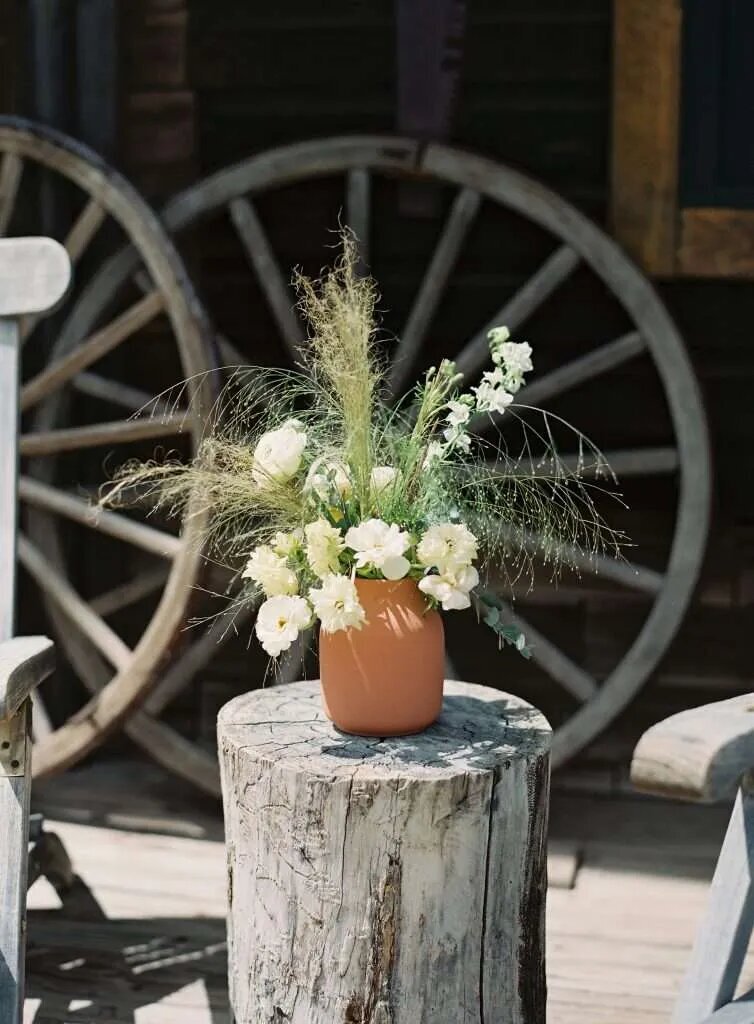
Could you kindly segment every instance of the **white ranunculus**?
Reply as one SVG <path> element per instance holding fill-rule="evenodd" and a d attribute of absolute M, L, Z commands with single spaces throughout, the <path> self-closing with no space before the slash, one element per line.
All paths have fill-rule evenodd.
<path fill-rule="evenodd" d="M 302 546 L 304 538 L 304 533 L 302 528 L 297 528 L 292 531 L 285 533 L 280 531 L 275 534 L 272 544 L 273 549 L 277 554 L 286 558 L 293 554 Z"/>
<path fill-rule="evenodd" d="M 428 528 L 422 536 L 417 547 L 417 556 L 422 565 L 429 568 L 436 568 L 441 575 L 456 572 L 470 565 L 477 555 L 477 538 L 464 524 L 442 523 Z"/>
<path fill-rule="evenodd" d="M 309 597 L 323 630 L 330 633 L 351 628 L 360 629 L 366 618 L 365 612 L 359 601 L 356 585 L 347 575 L 329 574 L 323 578 L 320 588 L 310 590 Z"/>
<path fill-rule="evenodd" d="M 242 578 L 249 578 L 258 584 L 268 598 L 281 595 L 292 595 L 298 593 L 298 581 L 296 575 L 287 564 L 285 558 L 275 553 L 273 549 L 266 545 L 259 545 L 252 553 L 242 574 Z"/>
<path fill-rule="evenodd" d="M 299 596 L 288 596 L 280 595 L 268 599 L 259 608 L 255 625 L 255 632 L 261 645 L 268 655 L 276 657 L 291 646 L 301 632 L 311 624 L 312 618 L 311 607 L 305 599 Z"/>
<path fill-rule="evenodd" d="M 478 571 L 472 566 L 468 565 L 456 572 L 425 576 L 419 581 L 418 586 L 421 591 L 439 602 L 444 610 L 462 610 L 470 607 L 471 603 L 469 593 L 479 582 Z"/>
<path fill-rule="evenodd" d="M 345 546 L 341 532 L 323 519 L 319 519 L 305 526 L 306 548 L 306 555 L 313 572 L 320 578 L 332 573 L 337 573 L 339 569 L 339 557 Z"/>
<path fill-rule="evenodd" d="M 304 488 L 305 492 L 312 492 L 323 501 L 329 500 L 333 490 L 342 498 L 349 498 L 352 492 L 352 483 L 345 465 L 339 462 L 316 460 L 310 468 L 305 481 Z"/>
<path fill-rule="evenodd" d="M 374 467 L 370 475 L 370 488 L 373 496 L 378 497 L 394 485 L 398 475 L 397 471 L 394 467 L 388 466 L 379 466 Z"/>
<path fill-rule="evenodd" d="M 410 535 L 395 524 L 388 524 L 380 519 L 372 518 L 355 527 L 351 527 L 347 532 L 345 539 L 347 546 L 356 553 L 356 567 L 361 568 L 371 566 L 380 571 L 386 579 L 396 580 L 404 578 L 410 569 L 410 562 L 404 556 L 405 551 L 409 548 L 411 541 Z"/>
<path fill-rule="evenodd" d="M 291 479 L 298 471 L 306 444 L 307 436 L 303 425 L 299 420 L 290 419 L 279 428 L 269 431 L 262 435 L 254 450 L 253 456 L 252 477 L 259 487 L 264 488 L 276 483 L 284 483 Z"/>

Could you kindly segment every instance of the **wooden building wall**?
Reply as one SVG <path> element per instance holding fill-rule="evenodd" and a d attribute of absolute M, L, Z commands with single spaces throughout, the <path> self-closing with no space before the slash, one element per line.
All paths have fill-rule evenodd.
<path fill-rule="evenodd" d="M 396 50 L 394 3 L 339 0 L 321 6 L 292 0 L 272 6 L 227 0 L 220 9 L 210 0 L 191 0 L 189 8 L 189 80 L 195 95 L 197 156 L 203 174 L 279 143 L 344 132 L 393 130 L 396 122 Z M 612 6 L 602 0 L 505 0 L 470 0 L 458 110 L 452 127 L 451 141 L 498 158 L 543 180 L 602 224 L 608 219 Z M 660 671 L 602 750 L 624 753 L 641 725 L 674 708 L 751 686 L 748 659 L 740 641 L 754 604 L 754 491 L 747 467 L 754 430 L 754 406 L 750 400 L 754 371 L 749 338 L 754 306 L 754 289 L 744 284 L 698 281 L 658 285 L 683 333 L 702 383 L 709 413 L 717 471 L 713 533 L 707 567 L 695 607 Z M 557 635 L 579 629 L 595 665 L 631 637 L 636 613 L 627 607 L 624 615 L 597 614 L 593 604 L 591 616 L 565 623 L 562 610 L 548 623 Z M 612 395 L 627 420 L 653 419 L 646 381 L 627 368 Z M 216 237 L 205 264 L 207 293 L 213 298 L 213 280 L 222 282 L 222 296 L 229 329 L 242 334 L 244 325 L 227 311 L 232 292 L 222 240 Z M 604 339 L 608 326 L 598 301 L 559 312 L 574 319 L 565 329 L 582 329 Z M 661 497 L 655 509 L 649 488 L 645 520 L 650 529 L 666 530 Z M 479 276 L 469 272 L 464 283 L 467 304 L 486 302 Z M 302 259 L 306 259 L 305 220 L 288 225 Z M 420 268 L 402 264 L 401 275 L 409 277 Z M 486 288 L 500 288 L 500 279 L 488 278 Z"/>

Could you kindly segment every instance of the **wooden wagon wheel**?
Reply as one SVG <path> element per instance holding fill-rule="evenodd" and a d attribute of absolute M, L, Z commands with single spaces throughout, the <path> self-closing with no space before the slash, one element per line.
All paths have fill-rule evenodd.
<path fill-rule="evenodd" d="M 454 358 L 469 380 L 480 373 L 487 357 L 486 331 L 501 322 L 516 330 L 525 325 L 538 357 L 542 350 L 533 321 L 577 273 L 596 277 L 626 322 L 613 340 L 602 342 L 533 378 L 521 400 L 547 406 L 563 394 L 605 377 L 630 362 L 644 359 L 664 393 L 674 443 L 606 454 L 622 478 L 668 475 L 677 482 L 677 503 L 672 540 L 664 569 L 605 559 L 582 559 L 581 571 L 637 594 L 647 602 L 645 619 L 618 663 L 599 678 L 520 617 L 538 664 L 573 704 L 555 732 L 554 761 L 559 765 L 598 735 L 631 699 L 660 660 L 679 627 L 698 576 L 709 524 L 710 462 L 705 418 L 697 385 L 678 332 L 648 281 L 601 230 L 552 191 L 503 165 L 452 148 L 389 137 L 342 137 L 293 145 L 266 152 L 217 173 L 172 199 L 162 214 L 167 229 L 181 241 L 222 221 L 230 224 L 255 275 L 289 358 L 295 359 L 303 334 L 288 285 L 291 267 L 301 259 L 294 251 L 286 261 L 276 258 L 271 229 L 265 227 L 265 205 L 281 194 L 286 206 L 291 188 L 330 179 L 340 198 L 325 218 L 332 229 L 340 209 L 360 240 L 363 260 L 388 292 L 389 277 L 370 256 L 370 240 L 377 243 L 385 204 L 377 218 L 371 212 L 384 182 L 436 183 L 450 192 L 445 223 L 434 227 L 434 249 L 427 257 L 426 269 L 397 333 L 402 340 L 392 365 L 390 382 L 395 394 L 411 384 L 411 372 L 424 352 L 430 328 L 436 329 L 442 296 L 484 211 L 502 209 L 541 234 L 543 254 L 486 323 L 476 323 L 471 337 Z M 205 637 L 172 666 L 169 676 L 150 697 L 150 710 L 159 713 L 187 679 L 217 651 L 213 638 Z M 169 766 L 216 792 L 216 775 L 209 757 L 195 748 Z M 502 671 L 508 690 L 518 669 L 507 661 Z M 119 273 L 128 275 L 134 268 L 124 252 Z M 156 750 L 158 758 L 169 765 L 164 749 Z M 320 246 L 319 263 L 328 259 Z M 290 220 L 290 207 L 280 219 Z"/>
<path fill-rule="evenodd" d="M 157 219 L 129 184 L 88 149 L 59 134 L 20 119 L 0 117 L 0 234 L 50 231 L 51 223 L 40 224 L 39 209 L 54 206 L 65 247 L 78 271 L 76 284 L 50 326 L 29 320 L 22 324 L 23 360 L 20 498 L 26 509 L 17 553 L 23 569 L 40 589 L 55 628 L 58 645 L 93 694 L 88 703 L 55 731 L 38 718 L 34 761 L 36 774 L 46 774 L 70 766 L 139 707 L 180 638 L 201 556 L 195 539 L 200 517 L 188 517 L 179 535 L 125 514 L 97 514 L 79 489 L 62 486 L 66 462 L 75 461 L 71 481 L 80 482 L 82 459 L 95 457 L 95 482 L 102 479 L 101 460 L 107 455 L 118 461 L 141 442 L 152 447 L 157 437 L 172 445 L 180 434 L 189 449 L 198 435 L 212 395 L 211 350 L 206 324 L 180 260 Z M 94 531 L 98 545 L 118 544 L 118 564 L 110 557 L 114 549 L 101 547 L 108 572 L 117 564 L 126 578 L 111 579 L 105 592 L 84 595 L 75 584 L 75 566 L 67 562 L 61 527 Z M 155 395 L 144 382 L 154 364 L 161 365 L 168 382 L 193 376 L 187 390 L 192 404 L 158 415 L 133 415 Z M 97 297 L 85 282 L 90 271 L 129 242 L 136 275 Z M 150 593 L 152 605 L 130 620 L 128 642 L 113 627 L 112 616 L 137 606 Z M 151 586 L 147 590 L 143 577 L 127 578 L 142 561 Z M 105 412 L 102 420 L 90 421 L 93 407 Z M 77 421 L 83 407 L 90 413 L 88 422 Z"/>

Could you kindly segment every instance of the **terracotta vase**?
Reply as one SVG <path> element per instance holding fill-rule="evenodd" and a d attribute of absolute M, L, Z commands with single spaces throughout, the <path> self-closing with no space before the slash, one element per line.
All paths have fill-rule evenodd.
<path fill-rule="evenodd" d="M 392 736 L 416 733 L 428 727 L 439 715 L 442 704 L 444 668 L 444 631 L 441 617 L 436 611 L 428 610 L 425 599 L 413 580 L 390 581 L 356 579 L 360 601 L 366 613 L 366 621 L 362 628 L 328 633 L 320 630 L 319 645 L 321 685 L 325 713 L 339 729 L 349 733 L 371 736 Z"/>

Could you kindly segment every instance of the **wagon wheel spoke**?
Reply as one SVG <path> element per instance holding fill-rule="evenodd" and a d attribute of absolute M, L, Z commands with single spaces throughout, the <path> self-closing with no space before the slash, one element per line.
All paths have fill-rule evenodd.
<path fill-rule="evenodd" d="M 532 659 L 577 700 L 583 703 L 589 700 L 597 693 L 599 688 L 595 679 L 574 662 L 518 613 L 514 613 L 506 602 L 502 602 L 501 613 L 516 625 L 525 634 L 527 645 L 531 650 Z"/>
<path fill-rule="evenodd" d="M 19 482 L 19 495 L 22 500 L 38 508 L 55 513 L 81 525 L 89 527 L 103 534 L 130 544 L 150 553 L 169 560 L 177 557 L 183 547 L 180 538 L 112 511 L 98 510 L 85 500 L 23 475 Z"/>
<path fill-rule="evenodd" d="M 597 477 L 609 477 L 613 472 L 618 479 L 636 476 L 662 475 L 675 473 L 680 468 L 680 456 L 677 448 L 670 446 L 660 446 L 641 449 L 621 450 L 601 452 L 599 459 L 595 457 L 593 461 L 582 453 L 557 453 L 557 466 L 561 469 L 584 478 Z M 488 465 L 491 472 L 497 472 L 530 479 L 537 476 L 541 468 L 541 476 L 550 475 L 546 471 L 552 460 L 546 458 L 539 461 L 532 455 L 522 465 L 510 467 L 493 459 L 489 460 Z"/>
<path fill-rule="evenodd" d="M 84 371 L 75 375 L 71 381 L 72 387 L 80 393 L 125 409 L 131 412 L 136 413 L 143 409 L 149 409 L 151 413 L 162 416 L 178 411 L 147 392 L 89 371 Z"/>
<path fill-rule="evenodd" d="M 256 210 L 248 198 L 240 197 L 231 201 L 229 205 L 230 216 L 248 258 L 257 275 L 288 352 L 294 363 L 299 362 L 304 334 L 294 310 L 294 299 L 283 275 Z"/>
<path fill-rule="evenodd" d="M 144 706 L 145 710 L 153 715 L 159 715 L 175 697 L 182 691 L 193 676 L 208 664 L 221 648 L 224 643 L 230 639 L 247 624 L 256 609 L 256 603 L 239 610 L 228 610 L 218 616 L 193 644 L 188 647 L 175 659 L 163 674 L 159 682 L 147 699 Z"/>
<path fill-rule="evenodd" d="M 655 596 L 661 592 L 665 579 L 662 574 L 646 566 L 624 559 L 614 558 L 595 552 L 588 552 L 574 545 L 554 543 L 535 533 L 506 528 L 502 532 L 502 537 L 515 546 L 521 548 L 529 555 L 552 561 L 555 557 L 561 563 L 578 571 L 595 575 L 618 583 L 628 588 L 640 591 Z"/>
<path fill-rule="evenodd" d="M 61 357 L 26 383 L 21 390 L 21 409 L 26 410 L 59 389 L 76 374 L 110 352 L 161 313 L 165 307 L 165 298 L 160 290 L 155 289 L 113 320 L 109 324 L 80 343 L 73 351 Z"/>
<path fill-rule="evenodd" d="M 15 153 L 6 151 L 0 163 L 0 238 L 6 233 L 15 206 L 17 194 L 23 171 L 23 160 Z"/>
<path fill-rule="evenodd" d="M 358 248 L 359 258 L 357 272 L 361 277 L 367 274 L 370 261 L 370 215 L 371 193 L 371 174 L 366 168 L 355 168 L 348 172 L 346 187 L 346 221 L 356 237 Z"/>
<path fill-rule="evenodd" d="M 90 425 L 24 434 L 20 438 L 20 452 L 22 456 L 35 457 L 51 455 L 93 447 L 101 447 L 177 435 L 191 430 L 192 426 L 184 412 L 161 417 L 143 417 L 129 420 L 106 422 Z"/>
<path fill-rule="evenodd" d="M 489 359 L 488 333 L 494 326 L 505 325 L 512 331 L 522 324 L 574 271 L 581 261 L 579 254 L 565 243 L 553 253 L 500 310 L 467 344 L 455 359 L 457 368 L 467 381 L 479 374 Z"/>
<path fill-rule="evenodd" d="M 162 589 L 167 581 L 169 574 L 169 569 L 164 566 L 157 566 L 141 573 L 136 577 L 99 594 L 89 601 L 91 609 L 102 618 L 105 619 L 137 603 Z"/>
<path fill-rule="evenodd" d="M 105 210 L 99 202 L 92 198 L 84 206 L 65 238 L 64 247 L 68 252 L 72 265 L 76 265 L 106 218 L 107 214 Z M 30 315 L 22 318 L 19 328 L 19 332 L 22 343 L 27 341 L 39 320 L 39 315 Z"/>
<path fill-rule="evenodd" d="M 400 345 L 391 369 L 389 381 L 389 397 L 396 398 L 406 385 L 428 328 L 432 320 L 467 233 L 481 204 L 481 196 L 477 191 L 465 187 L 457 194 L 416 296 L 400 339 Z"/>
<path fill-rule="evenodd" d="M 115 669 L 122 670 L 129 664 L 132 652 L 116 633 L 98 616 L 73 588 L 67 580 L 28 538 L 22 535 L 18 538 L 18 553 L 19 561 L 40 588 L 52 601 L 72 625 L 76 627 Z"/>

